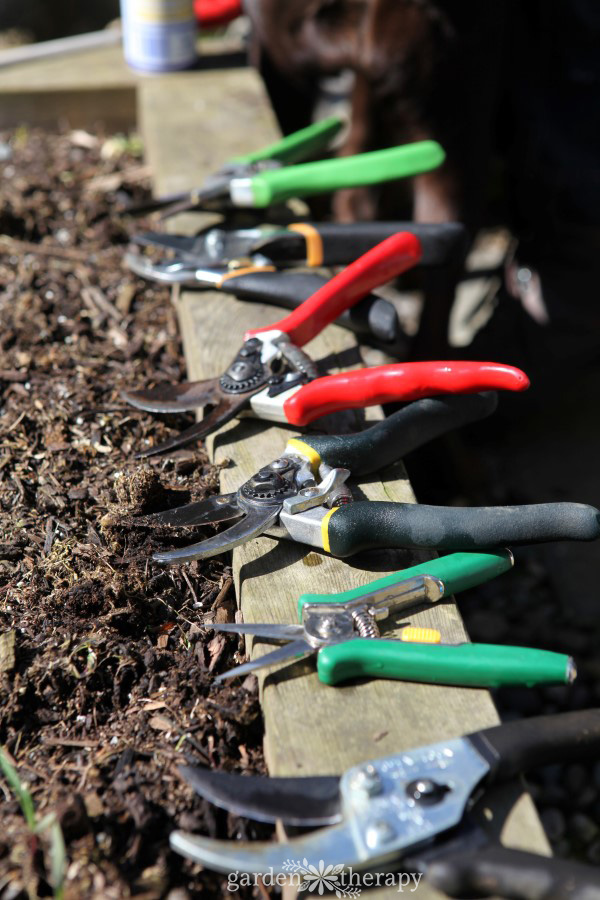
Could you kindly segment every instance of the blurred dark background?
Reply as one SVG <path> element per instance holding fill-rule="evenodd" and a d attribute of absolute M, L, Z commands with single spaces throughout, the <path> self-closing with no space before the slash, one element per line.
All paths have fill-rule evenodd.
<path fill-rule="evenodd" d="M 93 0 L 93 2 L 82 2 L 82 0 L 45 0 L 0 0 L 0 31 L 13 31 L 21 32 L 24 40 L 42 41 L 85 32 L 102 28 L 119 16 L 119 0 Z"/>

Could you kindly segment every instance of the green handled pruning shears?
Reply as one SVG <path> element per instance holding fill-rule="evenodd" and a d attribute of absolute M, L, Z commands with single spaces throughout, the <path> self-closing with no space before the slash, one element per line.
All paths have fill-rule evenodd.
<path fill-rule="evenodd" d="M 497 687 L 503 685 L 573 682 L 576 673 L 573 661 L 566 655 L 530 648 L 484 644 L 437 644 L 381 639 L 376 621 L 388 617 L 391 613 L 432 603 L 495 577 L 512 568 L 513 558 L 509 550 L 482 553 L 456 553 L 415 566 L 355 589 L 331 595 L 304 594 L 298 599 L 300 625 L 256 624 L 213 624 L 204 627 L 285 642 L 285 646 L 223 673 L 217 680 L 245 674 L 283 661 L 316 653 L 319 679 L 326 684 L 334 685 L 354 677 L 371 676 L 443 684 L 485 687 Z"/>
<path fill-rule="evenodd" d="M 441 166 L 446 154 L 437 142 L 428 140 L 342 158 L 299 163 L 326 149 L 343 124 L 337 117 L 331 117 L 294 133 L 263 149 L 231 161 L 205 180 L 202 186 L 187 193 L 172 195 L 128 209 L 129 213 L 141 214 L 161 209 L 163 218 L 191 209 L 262 208 L 281 203 L 292 197 L 310 196 L 340 189 L 371 185 L 424 173 Z"/>

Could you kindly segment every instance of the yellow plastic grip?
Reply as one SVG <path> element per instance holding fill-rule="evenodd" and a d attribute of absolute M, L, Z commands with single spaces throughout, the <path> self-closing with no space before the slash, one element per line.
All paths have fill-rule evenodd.
<path fill-rule="evenodd" d="M 441 633 L 437 629 L 413 626 L 406 626 L 401 633 L 401 641 L 413 643 L 427 643 L 432 644 L 437 643 L 441 643 Z"/>
<path fill-rule="evenodd" d="M 290 439 L 287 444 L 285 452 L 295 453 L 307 458 L 315 475 L 316 475 L 322 460 L 320 454 L 312 447 L 307 443 L 299 439 Z"/>
<path fill-rule="evenodd" d="M 330 545 L 328 532 L 329 522 L 333 513 L 337 511 L 338 507 L 334 507 L 334 508 L 328 511 L 324 517 L 321 522 L 321 529 L 323 548 L 326 552 L 330 553 Z"/>

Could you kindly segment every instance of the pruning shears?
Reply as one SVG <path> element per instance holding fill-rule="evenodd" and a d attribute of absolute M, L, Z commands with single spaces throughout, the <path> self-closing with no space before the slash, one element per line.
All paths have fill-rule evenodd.
<path fill-rule="evenodd" d="M 492 839 L 481 823 L 487 789 L 539 766 L 595 760 L 600 752 L 600 709 L 592 709 L 515 721 L 355 765 L 339 776 L 273 778 L 212 772 L 212 789 L 206 789 L 203 774 L 195 786 L 227 809 L 258 820 L 324 828 L 281 842 L 220 841 L 176 830 L 169 836 L 172 848 L 193 861 L 221 872 L 290 873 L 289 860 L 300 860 L 304 866 L 350 868 L 355 870 L 393 867 L 420 872 L 437 887 L 454 897 L 498 895 L 529 900 L 551 897 L 555 900 L 591 900 L 600 896 L 600 869 L 505 848 Z"/>
<path fill-rule="evenodd" d="M 182 285 L 199 289 L 224 290 L 242 300 L 256 301 L 294 309 L 327 283 L 327 276 L 313 272 L 280 271 L 284 267 L 298 265 L 312 267 L 347 265 L 388 237 L 401 231 L 415 234 L 422 246 L 421 266 L 434 267 L 461 264 L 466 246 L 466 229 L 458 223 L 424 225 L 404 222 L 374 222 L 345 224 L 300 222 L 285 227 L 267 226 L 245 229 L 210 227 L 194 237 L 164 233 L 144 232 L 133 237 L 136 244 L 168 251 L 171 255 L 154 262 L 150 257 L 130 252 L 125 255 L 125 263 L 136 275 L 161 283 Z M 341 316 L 336 323 L 358 334 L 384 344 L 387 351 L 397 347 L 399 352 L 406 350 L 406 338 L 402 331 L 395 307 L 387 299 L 370 294 Z"/>
<path fill-rule="evenodd" d="M 424 399 L 410 404 L 374 426 L 354 435 L 307 435 L 289 440 L 283 455 L 263 467 L 234 493 L 222 494 L 144 518 L 148 524 L 189 527 L 227 521 L 233 522 L 228 529 L 201 542 L 153 555 L 157 562 L 176 564 L 218 555 L 263 534 L 307 544 L 341 558 L 375 548 L 423 548 L 454 551 L 495 548 L 515 544 L 562 540 L 594 540 L 600 536 L 600 511 L 590 506 L 574 503 L 551 503 L 520 506 L 455 508 L 391 502 L 355 501 L 346 483 L 350 475 L 365 475 L 379 470 L 439 435 L 493 413 L 497 399 L 494 393 Z"/>
<path fill-rule="evenodd" d="M 201 421 L 164 443 L 144 450 L 140 455 L 146 456 L 170 450 L 206 436 L 241 412 L 249 409 L 257 418 L 296 425 L 305 425 L 331 412 L 397 401 L 408 401 L 435 394 L 480 391 L 490 389 L 524 390 L 530 385 L 527 376 L 518 368 L 494 363 L 440 361 L 387 365 L 320 377 L 313 360 L 300 348 L 372 290 L 417 264 L 421 256 L 421 243 L 414 234 L 398 233 L 377 245 L 329 281 L 292 313 L 274 324 L 246 332 L 244 342 L 230 366 L 220 377 L 177 385 L 168 384 L 123 394 L 125 400 L 140 409 L 156 412 L 185 411 L 208 405 L 214 407 Z"/>
<path fill-rule="evenodd" d="M 210 226 L 194 236 L 155 232 L 144 232 L 134 235 L 133 242 L 141 246 L 159 249 L 173 254 L 172 258 L 165 258 L 158 263 L 151 263 L 147 258 L 128 254 L 126 263 L 139 274 L 167 282 L 204 285 L 223 266 L 228 270 L 240 268 L 283 268 L 302 265 L 311 268 L 347 265 L 388 237 L 399 232 L 412 232 L 421 242 L 423 250 L 420 264 L 424 266 L 438 266 L 460 261 L 464 255 L 467 239 L 465 226 L 458 223 L 424 224 L 408 222 L 318 223 L 303 221 L 284 226 L 266 225 L 243 229 L 220 226 Z"/>
<path fill-rule="evenodd" d="M 332 685 L 357 677 L 372 676 L 433 683 L 482 687 L 550 683 L 571 683 L 577 675 L 573 660 L 564 654 L 523 647 L 467 643 L 441 644 L 438 630 L 408 626 L 403 629 L 400 640 L 381 639 L 378 622 L 396 613 L 436 603 L 443 598 L 486 581 L 510 569 L 514 559 L 508 549 L 495 552 L 452 554 L 417 565 L 358 588 L 331 595 L 303 594 L 298 601 L 299 624 L 205 624 L 206 628 L 282 642 L 285 646 L 222 673 L 215 681 L 243 675 L 288 660 L 316 654 L 318 675 L 321 682 Z"/>
<path fill-rule="evenodd" d="M 162 218 L 192 209 L 261 208 L 284 202 L 292 197 L 311 196 L 341 189 L 378 184 L 427 172 L 440 166 L 446 157 L 442 147 L 435 141 L 427 140 L 357 155 L 313 162 L 301 162 L 325 150 L 342 126 L 342 121 L 336 117 L 331 117 L 292 134 L 268 147 L 231 161 L 207 179 L 201 187 L 182 194 L 171 195 L 143 205 L 129 208 L 128 212 L 134 214 L 146 213 L 155 210 L 162 210 Z"/>

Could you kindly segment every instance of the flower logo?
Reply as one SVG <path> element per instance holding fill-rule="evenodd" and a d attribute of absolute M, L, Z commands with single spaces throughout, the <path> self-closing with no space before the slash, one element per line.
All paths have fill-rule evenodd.
<path fill-rule="evenodd" d="M 340 878 L 340 874 L 343 870 L 343 864 L 325 866 L 324 860 L 320 860 L 318 866 L 310 865 L 305 857 L 302 861 L 286 860 L 282 866 L 283 870 L 299 876 L 303 879 L 298 887 L 298 891 L 309 890 L 323 896 L 325 890 L 334 891 L 337 898 L 348 897 L 358 897 L 361 893 L 360 888 L 352 886 L 345 888 Z"/>

